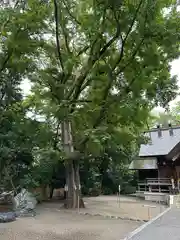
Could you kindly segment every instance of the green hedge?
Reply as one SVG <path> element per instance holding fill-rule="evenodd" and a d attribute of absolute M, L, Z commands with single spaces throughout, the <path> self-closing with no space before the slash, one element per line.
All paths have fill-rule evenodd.
<path fill-rule="evenodd" d="M 88 195 L 91 196 L 99 196 L 101 194 L 101 190 L 98 188 L 90 188 L 89 191 Z"/>
<path fill-rule="evenodd" d="M 132 194 L 136 192 L 136 187 L 128 184 L 124 186 L 121 192 L 123 194 Z"/>
<path fill-rule="evenodd" d="M 113 190 L 110 188 L 107 187 L 103 189 L 102 192 L 103 195 L 112 195 L 113 194 Z"/>

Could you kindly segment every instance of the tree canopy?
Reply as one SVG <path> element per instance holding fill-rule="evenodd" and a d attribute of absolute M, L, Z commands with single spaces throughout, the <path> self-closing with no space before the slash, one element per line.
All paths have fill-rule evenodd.
<path fill-rule="evenodd" d="M 170 63 L 179 56 L 180 24 L 179 14 L 176 5 L 176 1 L 164 0 L 160 1 L 144 0 L 133 1 L 101 0 L 61 0 L 45 1 L 29 0 L 27 1 L 18 1 L 14 4 L 2 4 L 0 12 L 1 34 L 0 51 L 1 101 L 3 105 L 2 114 L 6 114 L 6 106 L 13 108 L 12 112 L 18 125 L 22 120 L 25 127 L 25 140 L 18 139 L 15 143 L 21 148 L 20 141 L 25 145 L 29 136 L 36 139 L 36 143 L 30 140 L 30 149 L 37 145 L 45 149 L 49 148 L 59 152 L 59 158 L 64 161 L 68 175 L 66 179 L 69 189 L 71 202 L 69 206 L 77 207 L 77 197 L 76 190 L 80 183 L 79 176 L 79 164 L 84 164 L 87 159 L 94 158 L 97 162 L 98 157 L 113 151 L 122 154 L 132 155 L 137 151 L 139 139 L 149 117 L 150 110 L 157 105 L 166 107 L 170 101 L 176 97 L 177 91 L 177 77 L 170 74 Z M 34 131 L 27 124 L 33 124 L 32 119 L 27 119 L 27 111 L 34 112 L 36 116 L 43 116 L 45 122 L 40 124 L 40 128 L 49 130 L 37 134 L 46 142 L 43 146 L 37 144 L 37 140 L 41 142 Z M 26 99 L 22 99 L 18 87 L 21 81 L 27 77 L 33 86 L 31 93 Z M 19 115 L 14 106 L 20 106 L 23 116 Z M 4 118 L 10 122 L 10 115 Z M 17 125 L 16 129 L 21 130 L 21 126 Z M 7 134 L 8 127 L 4 130 Z"/>

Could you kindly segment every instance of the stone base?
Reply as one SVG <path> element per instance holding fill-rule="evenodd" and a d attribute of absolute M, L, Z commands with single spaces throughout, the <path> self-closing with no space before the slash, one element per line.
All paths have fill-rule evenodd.
<path fill-rule="evenodd" d="M 140 191 L 136 191 L 136 193 L 135 194 L 131 194 L 134 196 L 139 198 L 143 198 L 144 199 L 145 198 L 144 193 L 145 192 Z"/>
<path fill-rule="evenodd" d="M 140 197 L 146 200 L 146 201 L 157 202 L 166 204 L 170 207 L 175 207 L 180 208 L 180 194 L 176 195 L 170 195 L 165 193 L 161 193 L 157 192 L 158 193 L 152 192 L 143 192 L 137 191 L 136 193 L 136 197 Z"/>
<path fill-rule="evenodd" d="M 180 195 L 169 195 L 168 204 L 170 207 L 175 207 L 180 208 Z"/>
<path fill-rule="evenodd" d="M 156 192 L 145 192 L 137 191 L 136 193 L 136 197 L 139 197 L 145 199 L 146 201 L 157 202 L 167 204 L 169 204 L 169 194 Z"/>
<path fill-rule="evenodd" d="M 158 193 L 160 192 L 156 193 L 148 192 L 144 192 L 145 200 L 150 201 L 163 203 L 168 204 L 168 201 L 169 195 L 164 193 Z"/>

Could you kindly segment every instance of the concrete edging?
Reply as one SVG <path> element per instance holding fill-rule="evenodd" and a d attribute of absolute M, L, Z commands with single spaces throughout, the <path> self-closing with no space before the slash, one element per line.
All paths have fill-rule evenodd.
<path fill-rule="evenodd" d="M 133 231 L 129 234 L 127 234 L 129 235 L 122 240 L 132 240 L 130 239 L 139 233 L 145 228 L 149 225 L 156 221 L 157 220 L 165 214 L 172 208 L 170 207 L 168 208 L 164 211 L 152 219 L 141 226 Z"/>

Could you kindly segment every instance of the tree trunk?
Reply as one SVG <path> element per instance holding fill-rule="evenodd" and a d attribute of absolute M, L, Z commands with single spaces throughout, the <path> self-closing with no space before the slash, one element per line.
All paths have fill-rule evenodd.
<path fill-rule="evenodd" d="M 53 197 L 54 187 L 51 183 L 50 187 L 50 191 L 49 198 L 52 199 Z"/>
<path fill-rule="evenodd" d="M 64 149 L 65 152 L 68 160 L 65 164 L 66 170 L 66 196 L 65 207 L 68 208 L 77 208 L 84 207 L 84 205 L 81 194 L 80 176 L 79 173 L 79 161 L 74 159 L 74 153 L 75 155 L 74 148 L 72 138 L 71 126 L 70 122 L 63 122 L 62 125 L 62 138 Z"/>

